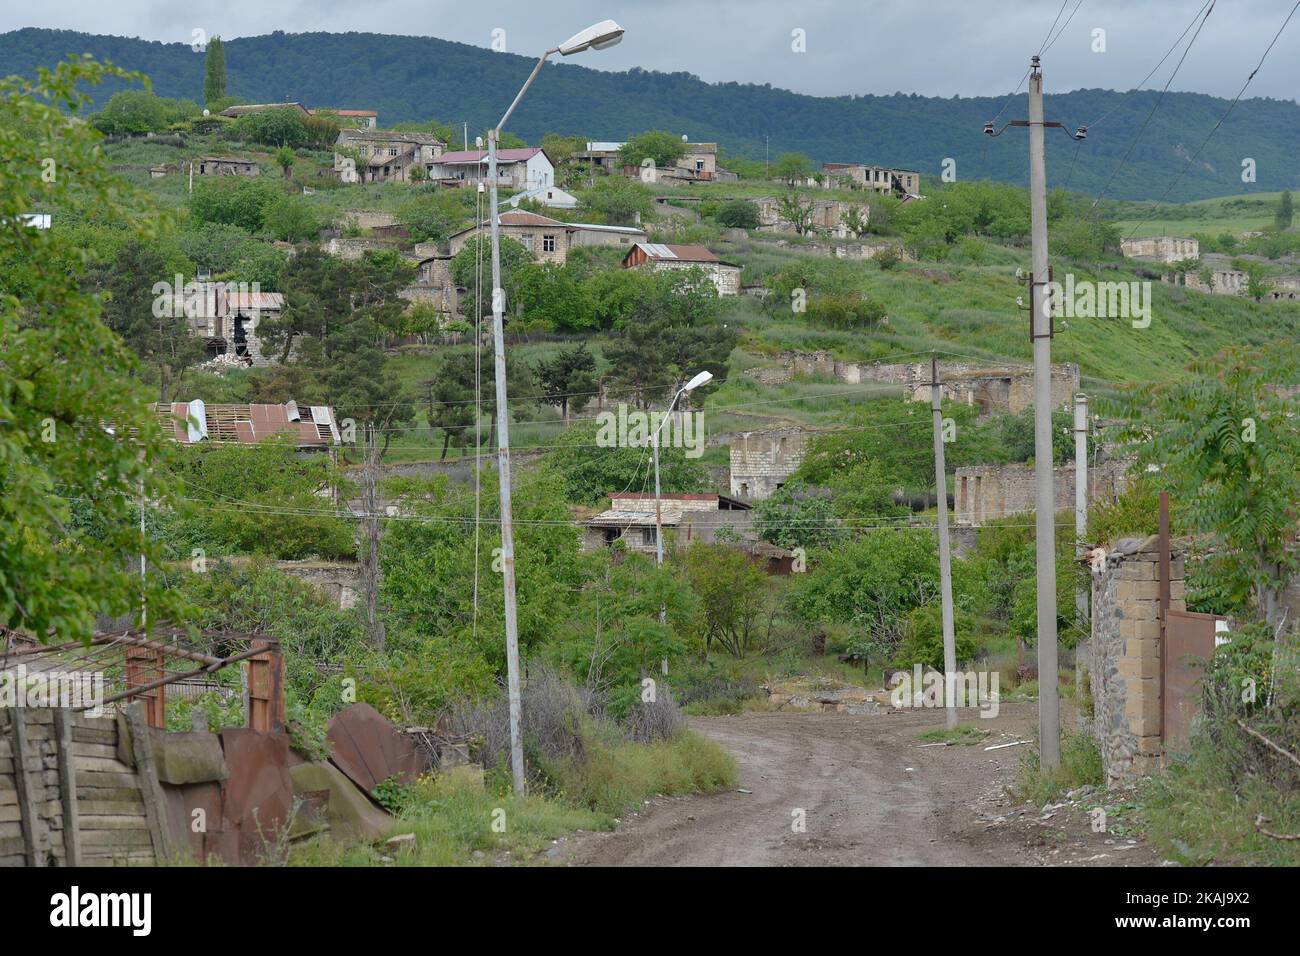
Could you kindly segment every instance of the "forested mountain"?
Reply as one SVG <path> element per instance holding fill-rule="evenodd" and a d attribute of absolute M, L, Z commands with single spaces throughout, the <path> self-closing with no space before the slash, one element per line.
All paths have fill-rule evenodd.
<path fill-rule="evenodd" d="M 1001 111 L 1007 97 L 938 98 L 907 94 L 814 97 L 761 85 L 704 82 L 688 73 L 606 72 L 561 62 L 546 69 L 510 125 L 513 132 L 533 141 L 549 131 L 615 141 L 647 128 L 667 129 L 700 141 L 719 141 L 727 153 L 756 159 L 799 150 L 820 161 L 866 161 L 912 168 L 937 177 L 946 158 L 955 159 L 957 177 L 1024 182 L 1028 172 L 1023 129 L 992 139 L 982 134 L 983 123 Z M 307 105 L 377 109 L 382 124 L 435 118 L 457 127 L 468 121 L 472 135 L 490 125 L 509 102 L 535 60 L 435 38 L 367 34 L 277 33 L 225 42 L 230 93 L 252 102 L 295 100 Z M 1227 107 L 1227 100 L 1195 93 L 1168 93 L 1107 195 L 1119 198 L 1157 199 L 1178 179 L 1168 198 L 1175 201 L 1300 186 L 1300 107 L 1292 100 L 1242 100 L 1180 180 L 1178 176 Z M 1081 146 L 1056 131 L 1047 137 L 1050 183 L 1096 194 L 1111 176 L 1159 93 L 1080 90 L 1048 97 L 1047 114 L 1069 126 L 1097 123 Z M 0 35 L 0 73 L 29 74 L 70 54 L 88 53 L 149 74 L 159 95 L 201 99 L 204 57 L 186 45 L 43 29 L 24 29 Z M 998 123 L 1025 114 L 1023 93 L 1002 112 Z M 1255 160 L 1257 182 L 1242 183 L 1242 161 Z M 119 86 L 106 86 L 93 93 L 100 103 Z"/>

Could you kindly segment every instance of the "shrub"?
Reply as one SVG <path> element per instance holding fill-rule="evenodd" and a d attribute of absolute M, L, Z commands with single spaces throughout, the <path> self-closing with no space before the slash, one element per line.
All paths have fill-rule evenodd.
<path fill-rule="evenodd" d="M 758 228 L 760 222 L 758 209 L 755 204 L 746 200 L 734 200 L 721 204 L 715 216 L 716 220 L 719 224 L 730 228 L 753 229 Z"/>

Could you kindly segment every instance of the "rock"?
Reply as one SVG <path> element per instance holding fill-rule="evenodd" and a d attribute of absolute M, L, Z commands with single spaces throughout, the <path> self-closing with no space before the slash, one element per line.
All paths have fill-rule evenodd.
<path fill-rule="evenodd" d="M 396 851 L 405 848 L 414 849 L 417 841 L 416 834 L 412 832 L 394 835 L 384 842 L 384 846 L 390 850 Z"/>

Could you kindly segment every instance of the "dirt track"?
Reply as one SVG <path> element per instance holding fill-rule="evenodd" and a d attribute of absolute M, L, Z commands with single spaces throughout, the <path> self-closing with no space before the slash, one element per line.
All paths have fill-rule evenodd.
<path fill-rule="evenodd" d="M 1084 805 L 1049 810 L 1045 819 L 1039 808 L 1013 807 L 1002 791 L 1013 779 L 1023 746 L 985 752 L 984 746 L 1023 738 L 1035 713 L 1031 705 L 1004 705 L 998 719 L 970 721 L 995 732 L 983 746 L 921 747 L 917 733 L 943 724 L 942 711 L 875 716 L 781 712 L 692 719 L 691 727 L 726 747 L 738 761 L 740 790 L 696 797 L 655 799 L 610 834 L 586 834 L 566 843 L 561 856 L 570 864 L 603 866 L 860 865 L 1147 865 L 1160 862 L 1147 847 L 1089 831 Z M 797 810 L 805 811 L 806 832 L 793 831 Z"/>

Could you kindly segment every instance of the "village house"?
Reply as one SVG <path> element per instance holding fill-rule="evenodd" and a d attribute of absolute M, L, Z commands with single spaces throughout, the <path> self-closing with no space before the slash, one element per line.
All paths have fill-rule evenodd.
<path fill-rule="evenodd" d="M 754 515 L 751 505 L 731 497 L 712 493 L 670 493 L 659 496 L 659 521 L 663 528 L 665 551 L 688 548 L 693 543 L 726 543 L 746 552 L 755 563 L 762 564 L 769 573 L 787 574 L 791 571 L 792 553 L 759 540 L 754 527 Z M 628 551 L 652 556 L 656 554 L 656 498 L 652 493 L 609 493 L 610 508 L 584 521 L 583 549 L 588 551 L 614 547 L 617 542 Z"/>
<path fill-rule="evenodd" d="M 497 150 L 498 188 L 524 190 L 554 186 L 554 164 L 540 146 Z M 486 150 L 445 152 L 434 162 L 426 163 L 427 177 L 447 185 L 470 186 L 486 180 L 488 172 L 488 154 Z"/>
<path fill-rule="evenodd" d="M 759 501 L 769 497 L 782 487 L 803 461 L 807 446 L 807 433 L 797 428 L 747 432 L 733 438 L 729 444 L 729 466 L 731 495 L 748 501 Z"/>
<path fill-rule="evenodd" d="M 622 261 L 623 268 L 650 267 L 656 271 L 680 270 L 694 268 L 703 269 L 714 284 L 720 297 L 739 295 L 741 266 L 721 260 L 707 248 L 697 245 L 668 245 L 657 243 L 638 242 Z"/>
<path fill-rule="evenodd" d="M 403 182 L 413 181 L 412 168 L 417 166 L 425 170 L 443 154 L 446 144 L 434 134 L 396 131 L 366 128 L 341 130 L 336 141 L 335 169 L 340 170 L 340 178 L 348 181 L 339 166 L 347 169 L 347 161 L 340 163 L 339 149 L 346 149 L 356 154 L 355 168 L 358 180 L 365 183 L 390 181 Z"/>
<path fill-rule="evenodd" d="M 844 216 L 853 208 L 860 212 L 863 225 L 868 221 L 870 214 L 869 207 L 862 203 L 851 203 L 834 200 L 806 200 L 803 205 L 811 207 L 809 227 L 810 231 L 824 233 L 837 238 L 848 238 L 856 234 L 844 224 Z M 779 200 L 774 197 L 763 197 L 753 201 L 758 210 L 760 231 L 788 233 L 797 233 L 795 223 L 783 216 Z"/>
<path fill-rule="evenodd" d="M 568 209 L 575 209 L 579 204 L 577 197 L 563 189 L 553 185 L 539 185 L 515 194 L 504 200 L 504 204 L 516 209 L 523 201 L 531 201 L 551 208 Z"/>
<path fill-rule="evenodd" d="M 955 522 L 960 527 L 979 527 L 1001 518 L 1030 513 L 1036 509 L 1034 465 L 1021 463 L 1008 464 L 963 466 L 956 469 L 954 503 Z M 1123 493 L 1129 484 L 1128 473 L 1133 463 L 1131 459 L 1103 459 L 1088 466 L 1089 501 L 1109 501 Z M 1073 463 L 1054 467 L 1054 482 L 1055 508 L 1058 512 L 1072 510 L 1075 502 L 1075 471 Z"/>
<path fill-rule="evenodd" d="M 868 189 L 881 194 L 890 194 L 902 199 L 919 197 L 920 175 L 917 171 L 864 164 L 846 163 L 822 163 L 823 187 L 844 186 L 857 189 Z"/>
<path fill-rule="evenodd" d="M 324 114 L 331 118 L 337 118 L 341 126 L 371 129 L 377 128 L 377 112 L 372 110 L 354 109 L 315 108 L 306 110 L 309 115 L 315 116 Z"/>
<path fill-rule="evenodd" d="M 1168 263 L 1189 259 L 1200 259 L 1199 243 L 1196 239 L 1167 236 L 1123 239 L 1120 244 L 1122 253 L 1126 258 L 1147 259 Z"/>
<path fill-rule="evenodd" d="M 249 289 L 247 283 L 226 283 L 200 279 L 188 283 L 181 289 L 174 290 L 170 296 L 171 315 L 186 317 L 191 334 L 204 340 L 205 352 L 210 360 L 226 355 L 244 365 L 261 367 L 272 363 L 273 357 L 265 356 L 257 330 L 259 324 L 268 317 L 277 317 L 283 311 L 283 294 Z"/>
<path fill-rule="evenodd" d="M 190 167 L 194 175 L 201 176 L 238 176 L 255 177 L 260 176 L 260 167 L 254 160 L 236 157 L 214 157 L 208 156 L 191 161 Z"/>
<path fill-rule="evenodd" d="M 207 441 L 226 443 L 252 444 L 272 436 L 286 433 L 294 438 L 299 449 L 306 451 L 324 450 L 342 444 L 341 436 L 334 409 L 328 406 L 312 406 L 304 413 L 294 400 L 282 405 L 270 404 L 218 404 L 195 401 L 155 404 L 154 408 L 159 421 L 179 444 L 194 445 Z"/>
<path fill-rule="evenodd" d="M 435 243 L 421 243 L 416 245 L 413 256 L 417 272 L 414 284 L 400 291 L 399 295 L 410 302 L 426 304 L 442 312 L 444 321 L 457 314 L 460 291 L 452 278 L 451 269 L 452 256 L 438 251 Z"/>
<path fill-rule="evenodd" d="M 619 142 L 597 141 L 588 141 L 585 145 L 585 149 L 573 154 L 572 160 L 577 163 L 584 163 L 603 172 L 607 173 L 619 170 L 621 166 L 619 159 L 619 154 L 625 143 Z"/>
<path fill-rule="evenodd" d="M 281 102 L 279 103 L 249 104 L 235 105 L 222 110 L 220 115 L 231 118 L 237 118 L 247 115 L 255 114 L 277 109 L 290 109 L 304 118 L 311 114 L 300 102 Z"/>
<path fill-rule="evenodd" d="M 571 247 L 600 245 L 633 246 L 646 240 L 646 233 L 641 228 L 564 222 L 524 210 L 513 210 L 499 214 L 500 234 L 518 240 L 533 256 L 536 261 L 564 265 Z M 478 227 L 471 227 L 449 237 L 449 247 L 452 257 L 460 252 L 480 231 L 486 236 L 490 225 L 486 220 Z"/>

